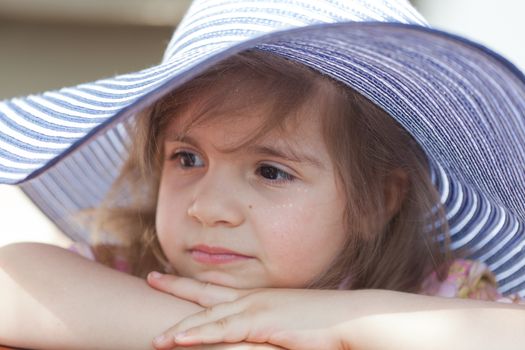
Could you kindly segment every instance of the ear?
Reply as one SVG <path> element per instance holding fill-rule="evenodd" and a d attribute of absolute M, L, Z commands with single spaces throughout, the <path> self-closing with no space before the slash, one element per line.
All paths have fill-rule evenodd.
<path fill-rule="evenodd" d="M 397 168 L 392 171 L 387 180 L 385 184 L 385 211 L 387 222 L 389 222 L 399 211 L 406 197 L 408 191 L 409 185 L 409 179 L 408 175 L 404 169 Z"/>

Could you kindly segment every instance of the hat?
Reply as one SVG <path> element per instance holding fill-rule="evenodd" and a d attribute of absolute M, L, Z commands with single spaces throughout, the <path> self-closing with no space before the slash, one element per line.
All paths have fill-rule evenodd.
<path fill-rule="evenodd" d="M 417 12 L 404 0 L 196 0 L 176 30 L 159 65 L 137 72 L 50 92 L 0 102 L 0 183 L 18 184 L 35 203 L 64 233 L 77 240 L 89 240 L 88 232 L 75 221 L 74 214 L 83 209 L 97 207 L 110 187 L 126 157 L 128 140 L 125 125 L 139 111 L 163 95 L 198 75 L 214 64 L 243 50 L 257 48 L 303 64 L 353 88 L 387 112 L 415 138 L 430 160 L 433 181 L 439 192 L 450 228 L 452 249 L 468 249 L 472 258 L 484 261 L 495 274 L 502 293 L 516 292 L 525 297 L 525 77 L 517 68 L 499 55 L 480 45 L 460 37 L 429 28 Z"/>

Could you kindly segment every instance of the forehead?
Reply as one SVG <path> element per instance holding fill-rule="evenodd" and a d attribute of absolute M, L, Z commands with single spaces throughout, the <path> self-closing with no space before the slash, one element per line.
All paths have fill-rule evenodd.
<path fill-rule="evenodd" d="M 190 105 L 178 114 L 173 116 L 168 123 L 165 141 L 181 140 L 193 135 L 200 135 L 206 137 L 212 137 L 224 141 L 220 143 L 227 144 L 229 140 L 233 145 L 252 143 L 259 141 L 270 140 L 274 142 L 281 140 L 295 141 L 312 139 L 321 135 L 321 113 L 314 113 L 315 109 L 308 105 L 304 105 L 293 111 L 288 111 L 287 115 L 280 115 L 270 106 L 262 104 L 255 104 L 251 109 L 245 108 L 238 110 L 225 110 L 220 106 L 203 111 L 199 111 L 198 102 L 195 106 Z"/>
<path fill-rule="evenodd" d="M 228 115 L 234 119 L 239 116 L 243 117 L 256 113 L 265 115 L 265 119 L 271 119 L 273 125 L 278 125 L 284 120 L 289 118 L 295 111 L 305 104 L 309 104 L 315 95 L 319 95 L 320 86 L 324 91 L 327 87 L 321 83 L 324 79 L 317 73 L 312 72 L 301 65 L 291 63 L 284 59 L 269 54 L 257 52 L 248 52 L 218 64 L 202 75 L 190 81 L 176 91 L 171 95 L 179 107 L 179 112 L 191 110 L 191 118 L 185 120 L 187 125 L 196 125 L 220 116 L 221 120 Z"/>
<path fill-rule="evenodd" d="M 167 117 L 169 118 L 166 136 L 176 134 L 187 134 L 196 129 L 210 126 L 215 129 L 224 131 L 231 135 L 242 134 L 249 136 L 257 133 L 259 137 L 270 132 L 274 134 L 293 134 L 295 130 L 300 129 L 306 120 L 315 121 L 323 114 L 319 109 L 319 101 L 314 97 L 307 99 L 303 95 L 300 99 L 284 94 L 261 90 L 254 94 L 248 89 L 237 88 L 232 91 L 217 86 L 214 88 L 203 89 L 201 94 L 194 95 Z"/>
<path fill-rule="evenodd" d="M 291 140 L 308 134 L 312 137 L 321 134 L 321 124 L 333 114 L 332 110 L 337 107 L 332 98 L 338 94 L 337 88 L 326 79 L 300 66 L 291 64 L 283 59 L 274 60 L 271 56 L 255 54 L 259 57 L 246 57 L 241 60 L 228 63 L 222 68 L 215 67 L 203 75 L 189 82 L 171 95 L 176 105 L 162 122 L 159 132 L 162 139 L 179 139 L 184 135 L 188 135 L 207 127 L 216 134 L 222 133 L 222 139 L 235 139 L 239 146 L 266 138 Z"/>

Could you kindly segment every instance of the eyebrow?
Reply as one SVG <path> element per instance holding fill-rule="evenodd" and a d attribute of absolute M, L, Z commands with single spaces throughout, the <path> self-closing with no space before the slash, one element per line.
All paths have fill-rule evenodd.
<path fill-rule="evenodd" d="M 249 153 L 253 153 L 259 155 L 277 157 L 289 161 L 297 163 L 306 163 L 311 165 L 320 169 L 325 169 L 325 165 L 317 158 L 315 156 L 299 152 L 289 149 L 283 149 L 261 144 L 252 144 L 241 149 L 242 152 Z M 197 140 L 188 135 L 178 134 L 171 134 L 164 140 L 170 142 L 181 142 L 190 144 L 199 148 L 199 144 Z M 228 152 L 228 150 L 219 150 L 223 152 Z"/>
<path fill-rule="evenodd" d="M 185 134 L 173 133 L 167 135 L 164 140 L 166 142 L 181 142 L 190 144 L 196 146 L 200 145 L 199 144 L 196 139 L 195 139 L 190 136 Z"/>
<path fill-rule="evenodd" d="M 324 169 L 325 167 L 321 161 L 312 155 L 297 152 L 292 150 L 275 148 L 270 146 L 262 145 L 254 144 L 256 145 L 251 145 L 246 148 L 247 151 L 257 154 L 271 156 L 281 158 L 292 162 L 301 163 L 307 163 L 317 168 Z"/>

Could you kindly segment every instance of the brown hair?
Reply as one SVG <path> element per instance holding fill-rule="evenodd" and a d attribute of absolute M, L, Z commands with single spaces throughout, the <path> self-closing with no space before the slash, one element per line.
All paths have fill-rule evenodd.
<path fill-rule="evenodd" d="M 144 276 L 153 269 L 168 268 L 168 264 L 163 254 L 155 234 L 155 209 L 162 165 L 164 132 L 170 120 L 191 106 L 194 117 L 186 128 L 230 111 L 253 110 L 256 105 L 269 109 L 264 123 L 255 135 L 247 135 L 241 146 L 264 135 L 271 130 L 284 127 L 284 123 L 293 116 L 300 123 L 299 109 L 309 107 L 312 100 L 320 103 L 323 123 L 323 136 L 347 200 L 345 215 L 347 235 L 346 243 L 327 271 L 313 279 L 307 288 L 378 288 L 405 291 L 417 291 L 424 277 L 434 269 L 444 272 L 448 258 L 447 240 L 440 244 L 436 237 L 447 234 L 447 225 L 436 226 L 436 222 L 444 222 L 437 194 L 430 180 L 426 157 L 412 137 L 387 114 L 355 91 L 302 65 L 265 52 L 250 50 L 234 56 L 219 64 L 162 98 L 136 118 L 131 130 L 133 143 L 127 160 L 104 205 L 100 208 L 97 222 L 100 229 L 116 234 L 125 242 L 133 275 Z M 396 201 L 396 210 L 386 223 L 378 218 L 388 217 L 388 187 L 395 173 L 401 172 L 407 178 Z M 122 201 L 122 193 L 128 193 L 125 206 L 115 204 Z M 111 265 L 111 254 L 107 252 L 102 260 Z"/>

